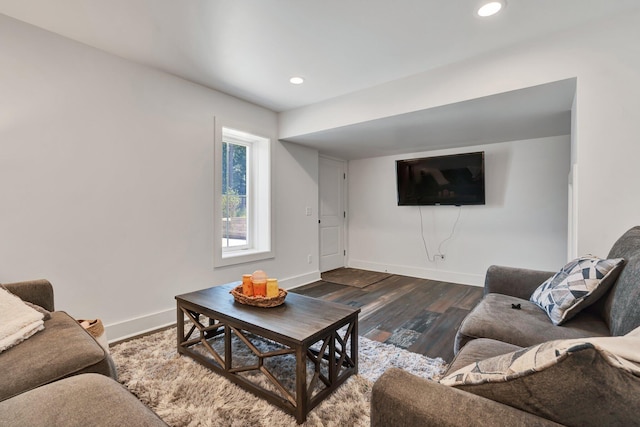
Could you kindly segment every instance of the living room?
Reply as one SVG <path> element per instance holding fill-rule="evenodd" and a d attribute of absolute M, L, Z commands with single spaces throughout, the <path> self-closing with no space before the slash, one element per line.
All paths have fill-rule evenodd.
<path fill-rule="evenodd" d="M 2 39 L 11 41 L 3 49 L 3 163 L 1 169 L 5 207 L 2 211 L 2 283 L 43 276 L 55 283 L 59 304 L 79 317 L 102 317 L 110 339 L 118 339 L 174 321 L 173 296 L 208 284 L 227 283 L 260 266 L 289 288 L 319 279 L 317 217 L 303 215 L 307 207 L 318 213 L 318 150 L 286 141 L 302 135 L 575 78 L 571 135 L 435 150 L 355 160 L 349 163 L 347 266 L 358 267 L 478 285 L 488 265 L 497 263 L 555 270 L 571 253 L 604 253 L 619 234 L 637 222 L 638 199 L 625 196 L 620 185 L 634 180 L 639 86 L 635 81 L 640 67 L 636 44 L 638 13 L 611 18 L 301 108 L 278 113 L 82 44 L 1 14 Z M 273 139 L 274 176 L 274 258 L 263 262 L 214 269 L 212 265 L 213 207 L 213 117 L 222 117 Z M 426 262 L 423 243 L 415 237 L 421 227 L 416 209 L 395 207 L 394 159 L 476 150 L 487 150 L 488 206 L 462 208 L 455 237 L 445 244 L 447 260 L 436 263 Z M 424 222 L 432 249 L 449 235 L 457 214 L 454 208 L 424 209 Z M 574 177 L 574 205 L 570 216 L 567 200 L 569 173 Z M 529 162 L 530 156 L 545 163 L 539 167 Z"/>
<path fill-rule="evenodd" d="M 640 101 L 640 24 L 638 6 L 569 28 L 308 105 L 278 111 L 113 54 L 21 20 L 10 13 L 19 2 L 0 3 L 0 41 L 0 94 L 0 193 L 4 199 L 0 217 L 0 284 L 44 277 L 54 283 L 56 307 L 83 319 L 102 318 L 109 341 L 121 340 L 175 323 L 175 295 L 241 279 L 242 274 L 261 269 L 278 278 L 283 288 L 291 289 L 320 280 L 319 201 L 319 159 L 325 155 L 343 159 L 347 173 L 346 266 L 482 287 L 487 268 L 493 264 L 556 271 L 569 259 L 587 253 L 603 256 L 622 233 L 638 223 L 640 199 L 626 189 L 636 181 Z M 470 141 L 454 146 L 417 146 L 375 155 L 340 155 L 340 151 L 324 150 L 307 142 L 311 137 L 360 128 L 377 121 L 525 92 L 551 88 L 570 89 L 558 107 L 565 114 L 563 131 Z M 267 260 L 214 268 L 214 179 L 214 135 L 218 119 L 272 140 L 273 257 Z M 482 206 L 400 207 L 396 201 L 395 160 L 470 152 L 485 151 L 487 202 Z M 433 262 L 427 259 L 440 251 L 447 258 Z"/>

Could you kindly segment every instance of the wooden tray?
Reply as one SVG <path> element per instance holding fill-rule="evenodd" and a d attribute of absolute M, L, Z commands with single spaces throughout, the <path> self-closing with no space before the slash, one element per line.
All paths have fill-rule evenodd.
<path fill-rule="evenodd" d="M 287 291 L 279 287 L 279 295 L 276 297 L 270 297 L 272 298 L 257 296 L 247 296 L 242 293 L 242 285 L 240 285 L 230 291 L 234 298 L 237 302 L 242 304 L 266 308 L 271 307 L 275 307 L 283 304 L 287 295 Z"/>

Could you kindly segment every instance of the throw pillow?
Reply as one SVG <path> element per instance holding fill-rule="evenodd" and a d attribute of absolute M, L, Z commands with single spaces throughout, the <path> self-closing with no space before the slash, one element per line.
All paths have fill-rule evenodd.
<path fill-rule="evenodd" d="M 632 336 L 552 341 L 473 363 L 441 379 L 440 383 L 482 396 L 562 424 L 588 426 L 611 425 L 636 425 L 638 417 L 637 410 L 628 410 L 637 407 L 637 397 L 640 392 L 640 338 Z"/>
<path fill-rule="evenodd" d="M 602 259 L 589 255 L 574 260 L 565 265 L 561 270 L 538 287 L 530 297 L 530 301 L 538 305 L 547 313 L 553 324 L 558 325 L 562 324 L 593 303 L 605 294 L 618 277 L 625 260 L 621 258 L 611 259 Z"/>

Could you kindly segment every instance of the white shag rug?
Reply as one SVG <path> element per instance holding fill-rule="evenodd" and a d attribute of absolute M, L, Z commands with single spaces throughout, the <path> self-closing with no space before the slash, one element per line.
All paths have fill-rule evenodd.
<path fill-rule="evenodd" d="M 116 364 L 120 381 L 143 402 L 153 409 L 165 422 L 175 427 L 216 426 L 253 426 L 288 427 L 297 425 L 294 417 L 199 364 L 190 358 L 178 355 L 176 348 L 176 328 L 159 332 L 112 346 L 110 350 Z M 358 374 L 351 377 L 309 413 L 303 426 L 369 426 L 370 396 L 373 383 L 389 367 L 398 367 L 424 378 L 433 378 L 442 374 L 446 366 L 442 359 L 433 359 L 390 345 L 359 337 Z M 290 356 L 283 356 L 270 367 L 278 378 L 292 377 Z M 253 356 L 250 351 L 236 348 L 234 352 L 234 365 L 244 357 L 250 360 Z M 269 388 L 262 373 L 249 374 L 253 380 Z M 214 348 L 221 343 L 213 343 Z"/>

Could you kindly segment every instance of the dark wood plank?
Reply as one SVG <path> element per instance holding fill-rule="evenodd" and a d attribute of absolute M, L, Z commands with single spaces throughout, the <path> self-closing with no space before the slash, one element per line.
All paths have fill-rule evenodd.
<path fill-rule="evenodd" d="M 479 287 L 475 287 L 467 286 L 464 296 L 460 298 L 458 302 L 453 305 L 454 307 L 462 309 L 469 310 L 473 309 L 477 304 L 479 300 L 483 298 L 483 288 Z"/>
<path fill-rule="evenodd" d="M 318 281 L 304 286 L 305 290 L 303 294 L 310 297 L 324 297 L 325 300 L 327 296 L 333 292 L 339 291 L 345 289 L 344 285 L 335 284 L 328 282 Z"/>
<path fill-rule="evenodd" d="M 379 330 L 380 329 L 373 329 L 368 332 L 368 333 L 362 335 L 372 340 L 381 342 L 385 342 L 391 335 L 391 332 Z"/>
<path fill-rule="evenodd" d="M 390 273 L 384 273 L 364 270 L 349 268 L 341 268 L 321 274 L 324 281 L 358 287 L 359 288 L 363 288 L 380 281 L 390 276 Z"/>
<path fill-rule="evenodd" d="M 391 276 L 368 286 L 361 288 L 319 281 L 289 291 L 317 298 L 349 305 L 361 309 L 359 320 L 359 334 L 375 341 L 390 343 L 430 357 L 440 357 L 449 363 L 453 358 L 453 345 L 455 334 L 463 318 L 482 298 L 483 288 L 398 275 Z"/>
<path fill-rule="evenodd" d="M 468 313 L 468 310 L 450 307 L 441 315 L 436 320 L 414 343 L 408 350 L 425 355 L 433 358 L 438 357 L 442 358 L 449 363 L 454 357 L 453 350 L 455 334 L 461 322 Z"/>

